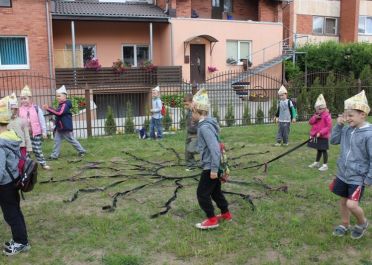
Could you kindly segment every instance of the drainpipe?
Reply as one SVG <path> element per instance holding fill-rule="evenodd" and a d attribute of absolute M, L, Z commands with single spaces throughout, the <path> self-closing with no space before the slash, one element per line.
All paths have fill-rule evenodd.
<path fill-rule="evenodd" d="M 46 16 L 47 30 L 48 48 L 48 57 L 49 69 L 50 85 L 51 95 L 54 95 L 55 82 L 53 78 L 54 78 L 53 70 L 52 57 L 52 51 L 51 32 L 50 19 L 51 17 L 49 11 L 49 5 L 48 0 L 46 0 L 45 5 L 46 3 Z"/>
<path fill-rule="evenodd" d="M 75 34 L 75 25 L 73 19 L 71 22 L 71 26 L 72 42 L 72 66 L 75 70 L 76 66 L 76 51 Z"/>
<path fill-rule="evenodd" d="M 168 21 L 170 24 L 170 29 L 171 31 L 170 38 L 171 44 L 170 42 L 171 46 L 170 44 L 171 48 L 171 64 L 173 67 L 174 63 L 174 54 L 173 39 L 173 26 L 169 18 Z"/>
<path fill-rule="evenodd" d="M 150 49 L 149 54 L 150 52 L 149 57 L 150 61 L 154 60 L 153 59 L 153 27 L 152 23 L 149 24 L 150 38 Z"/>

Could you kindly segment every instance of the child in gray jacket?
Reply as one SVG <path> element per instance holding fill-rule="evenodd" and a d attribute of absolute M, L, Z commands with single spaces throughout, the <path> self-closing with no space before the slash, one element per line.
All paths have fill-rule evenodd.
<path fill-rule="evenodd" d="M 218 175 L 221 155 L 219 142 L 218 141 L 219 127 L 216 120 L 208 116 L 209 106 L 209 102 L 206 90 L 201 90 L 193 97 L 193 109 L 192 116 L 193 120 L 198 122 L 198 129 L 197 133 L 199 150 L 200 152 L 202 171 L 197 190 L 197 198 L 200 206 L 204 211 L 208 217 L 203 222 L 195 224 L 198 229 L 207 229 L 219 227 L 219 220 L 231 221 L 232 217 L 228 209 L 228 204 L 221 190 L 221 182 Z M 222 213 L 216 216 L 214 212 L 214 208 L 212 202 L 213 199 Z"/>
<path fill-rule="evenodd" d="M 345 101 L 345 114 L 337 118 L 337 122 L 332 131 L 331 140 L 331 144 L 340 144 L 341 148 L 339 158 L 337 162 L 337 173 L 336 177 L 330 186 L 330 190 L 337 195 L 341 197 L 340 204 L 340 212 L 342 220 L 342 224 L 336 227 L 333 233 L 334 236 L 343 236 L 348 232 L 350 224 L 350 215 L 355 216 L 357 223 L 351 230 L 351 238 L 358 239 L 363 236 L 368 226 L 368 222 L 362 209 L 359 204 L 363 194 L 365 185 L 372 185 L 372 126 L 365 120 L 370 110 L 364 91 L 360 93 Z M 345 120 L 350 126 L 344 126 Z"/>

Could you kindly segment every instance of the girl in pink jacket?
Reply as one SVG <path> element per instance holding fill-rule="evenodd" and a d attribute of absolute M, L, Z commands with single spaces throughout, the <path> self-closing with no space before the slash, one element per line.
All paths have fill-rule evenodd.
<path fill-rule="evenodd" d="M 21 101 L 21 105 L 19 109 L 19 116 L 24 119 L 27 120 L 30 131 L 30 135 L 32 147 L 32 150 L 38 162 L 43 169 L 49 170 L 51 168 L 47 164 L 42 151 L 42 138 L 47 139 L 46 129 L 46 125 L 44 117 L 43 112 L 39 106 L 33 104 L 31 100 L 32 94 L 30 88 L 26 85 L 22 90 L 20 96 Z"/>
<path fill-rule="evenodd" d="M 310 132 L 310 136 L 311 140 L 308 142 L 308 146 L 312 148 L 317 149 L 316 161 L 309 165 L 310 168 L 318 168 L 318 170 L 323 171 L 328 170 L 328 164 L 327 166 L 328 158 L 329 140 L 332 128 L 332 121 L 331 116 L 328 109 L 327 110 L 326 102 L 323 95 L 321 93 L 316 100 L 315 107 L 316 113 L 310 118 L 309 123 L 312 126 Z M 320 159 L 323 154 L 323 164 L 324 165 L 320 166 Z"/>

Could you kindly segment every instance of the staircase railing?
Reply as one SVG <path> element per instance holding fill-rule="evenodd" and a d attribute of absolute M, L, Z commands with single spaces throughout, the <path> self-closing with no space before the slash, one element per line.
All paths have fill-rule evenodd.
<path fill-rule="evenodd" d="M 260 50 L 256 51 L 252 53 L 246 58 L 250 60 L 251 64 L 252 62 L 252 67 L 254 67 L 262 64 L 273 59 L 283 56 L 283 52 L 287 52 L 292 51 L 289 45 L 289 41 L 291 37 L 284 39 L 280 41 L 265 47 Z"/>

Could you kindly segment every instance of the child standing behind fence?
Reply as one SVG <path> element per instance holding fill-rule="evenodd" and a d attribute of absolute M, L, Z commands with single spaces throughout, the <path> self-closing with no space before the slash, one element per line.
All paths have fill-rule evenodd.
<path fill-rule="evenodd" d="M 50 108 L 47 104 L 43 104 L 43 108 L 56 116 L 55 123 L 54 147 L 49 159 L 55 160 L 59 158 L 62 141 L 64 139 L 70 143 L 77 150 L 80 157 L 83 157 L 87 152 L 75 138 L 73 134 L 73 130 L 72 115 L 70 110 L 72 106 L 71 101 L 67 99 L 67 92 L 65 86 L 61 86 L 56 92 L 56 97 L 59 104 L 57 109 Z"/>
<path fill-rule="evenodd" d="M 290 126 L 291 122 L 295 122 L 296 120 L 296 111 L 294 107 L 293 102 L 289 99 L 287 97 L 287 92 L 286 88 L 282 85 L 279 90 L 278 93 L 280 100 L 278 106 L 277 112 L 275 116 L 275 122 L 279 121 L 279 126 L 275 146 L 280 146 L 283 144 L 284 146 L 288 146 L 288 141 L 290 130 Z"/>
<path fill-rule="evenodd" d="M 45 160 L 42 150 L 42 138 L 47 139 L 46 127 L 45 118 L 44 120 L 43 112 L 40 107 L 32 103 L 32 98 L 31 100 L 32 94 L 30 88 L 26 85 L 22 90 L 20 95 L 21 105 L 19 109 L 19 116 L 22 118 L 27 120 L 30 133 L 31 140 L 32 146 L 32 150 L 38 162 L 42 167 L 42 168 L 47 170 L 50 169 Z"/>
<path fill-rule="evenodd" d="M 308 142 L 308 146 L 312 148 L 317 149 L 316 161 L 309 165 L 310 168 L 318 168 L 320 172 L 328 170 L 328 164 L 327 166 L 328 159 L 329 139 L 331 133 L 332 127 L 332 121 L 331 116 L 327 108 L 326 103 L 324 97 L 321 93 L 317 98 L 314 108 L 315 106 L 316 113 L 310 118 L 309 123 L 312 126 L 310 132 L 310 136 L 311 140 Z M 320 159 L 323 154 L 323 164 L 324 165 L 320 166 Z"/>
<path fill-rule="evenodd" d="M 350 216 L 352 215 L 356 218 L 357 224 L 351 230 L 351 238 L 358 239 L 362 237 L 366 231 L 368 226 L 368 222 L 365 216 L 364 212 L 359 203 L 363 195 L 365 185 L 372 185 L 372 127 L 366 120 L 370 109 L 364 90 L 362 92 L 345 101 L 345 113 L 337 118 L 337 123 L 333 128 L 331 138 L 331 144 L 340 144 L 341 146 L 339 158 L 337 162 L 337 173 L 336 177 L 330 186 L 330 190 L 337 195 L 341 197 L 340 202 L 340 212 L 342 224 L 335 228 L 333 235 L 340 237 L 346 235 L 350 228 Z M 344 126 L 345 120 L 350 126 Z"/>
<path fill-rule="evenodd" d="M 17 99 L 15 94 L 13 93 L 9 98 L 9 104 L 12 114 L 8 127 L 9 130 L 13 130 L 21 140 L 20 147 L 21 156 L 26 157 L 28 153 L 32 152 L 32 146 L 29 131 L 27 120 L 24 119 L 19 117 L 18 112 L 19 114 L 19 108 Z M 20 173 L 25 161 L 22 159 L 20 159 L 18 166 Z"/>
<path fill-rule="evenodd" d="M 190 171 L 195 169 L 197 166 L 197 162 L 196 162 L 194 157 L 198 150 L 197 149 L 197 123 L 192 120 L 192 105 L 193 95 L 191 94 L 187 94 L 184 98 L 184 108 L 185 106 L 187 112 L 186 117 L 186 127 L 187 133 L 185 147 L 185 155 L 186 167 L 186 171 Z"/>
<path fill-rule="evenodd" d="M 150 122 L 150 135 L 151 139 L 162 139 L 162 129 L 163 131 L 162 124 L 162 113 L 161 115 L 162 107 L 162 103 L 160 97 L 160 87 L 158 86 L 152 89 L 152 107 L 150 111 L 152 114 Z M 157 137 L 155 137 L 155 129 L 157 132 Z"/>

